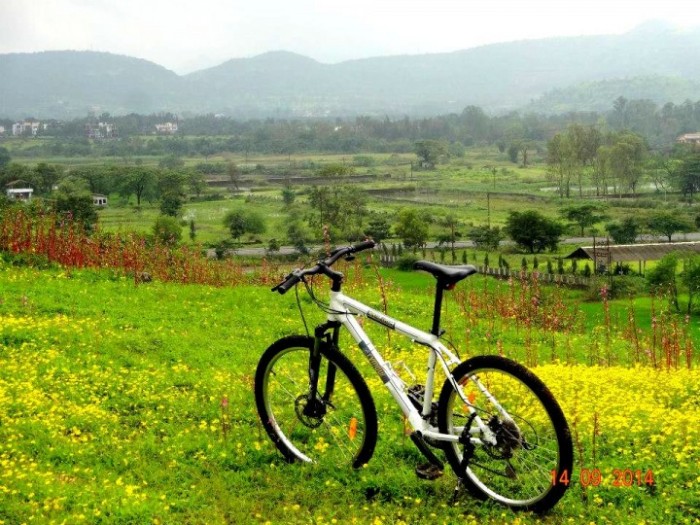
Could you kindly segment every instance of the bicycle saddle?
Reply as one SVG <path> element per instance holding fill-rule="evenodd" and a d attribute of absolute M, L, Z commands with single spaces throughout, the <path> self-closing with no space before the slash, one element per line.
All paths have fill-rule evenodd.
<path fill-rule="evenodd" d="M 449 290 L 455 287 L 456 283 L 473 274 L 477 273 L 477 269 L 473 265 L 453 266 L 449 266 L 435 263 L 423 260 L 419 260 L 413 264 L 414 269 L 426 271 L 434 276 L 437 280 L 441 288 Z"/>

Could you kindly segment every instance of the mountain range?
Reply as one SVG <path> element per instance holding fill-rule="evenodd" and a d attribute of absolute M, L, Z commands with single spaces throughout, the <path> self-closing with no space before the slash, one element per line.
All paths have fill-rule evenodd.
<path fill-rule="evenodd" d="M 88 51 L 53 51 L 0 55 L 0 118 L 70 118 L 86 116 L 89 110 L 114 114 L 172 112 L 182 115 L 216 113 L 238 118 L 291 117 L 322 117 L 364 115 L 415 116 L 459 112 L 467 105 L 477 105 L 492 113 L 521 109 L 548 113 L 609 108 L 616 97 L 647 98 L 659 104 L 700 99 L 700 30 L 679 31 L 660 24 L 647 24 L 623 35 L 567 37 L 502 43 L 448 53 L 380 57 L 325 64 L 291 52 L 276 51 L 249 58 L 232 59 L 217 66 L 181 76 L 157 64 L 138 58 Z"/>

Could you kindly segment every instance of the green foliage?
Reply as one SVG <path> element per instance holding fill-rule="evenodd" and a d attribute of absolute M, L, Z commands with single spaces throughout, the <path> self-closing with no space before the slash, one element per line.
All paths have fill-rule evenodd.
<path fill-rule="evenodd" d="M 584 236 L 586 227 L 590 227 L 597 223 L 606 219 L 608 215 L 601 213 L 597 213 L 604 209 L 604 206 L 598 203 L 581 203 L 583 204 L 570 205 L 563 208 L 560 212 L 565 219 L 573 222 L 580 227 L 580 235 Z"/>
<path fill-rule="evenodd" d="M 294 247 L 298 253 L 304 255 L 309 253 L 308 244 L 311 239 L 310 235 L 303 223 L 293 219 L 287 226 L 287 238 Z"/>
<path fill-rule="evenodd" d="M 263 216 L 252 210 L 244 210 L 240 208 L 228 211 L 223 220 L 224 224 L 228 229 L 232 238 L 238 241 L 245 233 L 254 234 L 260 234 L 266 232 L 266 225 Z"/>
<path fill-rule="evenodd" d="M 174 154 L 163 157 L 159 160 L 158 167 L 165 169 L 179 169 L 184 167 L 185 163 L 183 159 L 179 156 Z"/>
<path fill-rule="evenodd" d="M 174 217 L 178 216 L 182 208 L 183 204 L 182 200 L 180 196 L 176 194 L 168 193 L 161 198 L 160 208 L 161 214 L 169 216 Z"/>
<path fill-rule="evenodd" d="M 376 165 L 376 161 L 373 156 L 365 155 L 357 155 L 353 157 L 353 165 L 357 167 L 371 167 Z"/>
<path fill-rule="evenodd" d="M 511 143 L 508 147 L 508 157 L 511 163 L 517 164 L 518 160 L 519 151 L 520 151 L 519 147 L 517 143 Z"/>
<path fill-rule="evenodd" d="M 687 221 L 675 214 L 666 212 L 653 214 L 648 220 L 647 225 L 650 231 L 666 236 L 669 242 L 671 243 L 673 234 L 680 232 L 686 232 L 691 230 L 692 228 Z"/>
<path fill-rule="evenodd" d="M 700 152 L 694 151 L 684 158 L 674 172 L 674 183 L 683 195 L 687 197 L 689 202 L 692 202 L 695 194 L 700 192 Z"/>
<path fill-rule="evenodd" d="M 538 253 L 545 249 L 553 251 L 557 248 L 560 236 L 563 234 L 563 226 L 558 222 L 548 218 L 536 211 L 532 210 L 521 212 L 514 211 L 509 214 L 506 222 L 505 233 L 521 248 L 533 253 Z"/>
<path fill-rule="evenodd" d="M 201 172 L 196 170 L 192 170 L 187 173 L 186 178 L 186 182 L 189 188 L 190 192 L 194 193 L 198 198 L 201 194 L 206 188 L 207 184 L 204 174 Z"/>
<path fill-rule="evenodd" d="M 398 218 L 395 228 L 396 234 L 402 239 L 403 244 L 406 248 L 415 250 L 424 246 L 427 240 L 428 232 L 428 226 L 425 220 L 419 216 L 415 209 L 411 208 L 404 208 L 399 211 Z"/>
<path fill-rule="evenodd" d="M 325 226 L 331 226 L 331 240 L 335 243 L 335 239 L 342 238 L 346 240 L 350 237 L 356 237 L 361 228 L 363 218 L 366 214 L 366 195 L 356 187 L 350 186 L 333 187 L 325 186 L 313 186 L 309 195 L 309 202 L 315 213 L 310 217 L 309 222 L 311 226 L 319 230 Z"/>
<path fill-rule="evenodd" d="M 182 235 L 182 228 L 178 220 L 169 216 L 161 216 L 156 219 L 152 229 L 153 235 L 157 242 L 167 245 L 175 245 L 180 242 Z"/>
<path fill-rule="evenodd" d="M 333 164 L 328 164 L 321 167 L 317 170 L 317 175 L 323 177 L 334 177 L 336 178 L 349 176 L 353 174 L 354 170 L 352 166 L 348 166 L 343 164 L 335 163 L 331 163 Z"/>
<path fill-rule="evenodd" d="M 684 260 L 684 265 L 683 270 L 680 276 L 683 285 L 688 295 L 687 313 L 691 314 L 695 306 L 694 301 L 700 294 L 700 256 L 695 256 Z"/>
<path fill-rule="evenodd" d="M 419 160 L 420 167 L 431 168 L 437 164 L 440 158 L 448 153 L 448 147 L 444 142 L 437 140 L 421 140 L 414 143 L 414 150 Z"/>
<path fill-rule="evenodd" d="M 281 192 L 282 198 L 285 206 L 289 207 L 293 204 L 296 198 L 296 193 L 291 187 L 287 186 L 288 187 L 283 188 Z"/>
<path fill-rule="evenodd" d="M 400 257 L 396 262 L 396 266 L 398 270 L 405 271 L 414 271 L 414 265 L 419 259 L 415 255 L 407 254 Z"/>
<path fill-rule="evenodd" d="M 637 134 L 629 132 L 622 132 L 612 137 L 612 142 L 605 155 L 605 163 L 610 174 L 615 181 L 620 181 L 620 186 L 624 182 L 629 190 L 636 194 L 637 187 L 642 175 L 642 166 L 647 153 L 648 147 L 644 138 Z"/>
<path fill-rule="evenodd" d="M 128 197 L 132 194 L 136 196 L 137 202 L 137 206 L 140 206 L 142 198 L 150 197 L 156 194 L 156 185 L 157 179 L 156 172 L 152 169 L 141 167 L 135 167 L 133 168 L 123 168 L 119 174 L 120 184 L 119 191 L 121 195 Z"/>
<path fill-rule="evenodd" d="M 668 294 L 670 301 L 678 312 L 680 309 L 678 299 L 678 291 L 676 279 L 678 262 L 678 256 L 672 253 L 663 257 L 651 270 L 647 272 L 646 277 L 647 281 L 652 292 Z"/>
<path fill-rule="evenodd" d="M 634 244 L 639 233 L 639 222 L 633 217 L 628 217 L 619 222 L 614 222 L 606 224 L 606 229 L 616 244 Z"/>
<path fill-rule="evenodd" d="M 10 163 L 11 159 L 11 157 L 9 151 L 4 147 L 0 147 L 0 171 L 1 171 Z"/>
<path fill-rule="evenodd" d="M 189 237 L 192 242 L 194 242 L 196 238 L 196 228 L 194 219 L 190 219 L 189 224 Z"/>
<path fill-rule="evenodd" d="M 375 214 L 370 219 L 364 230 L 364 234 L 378 243 L 389 237 L 391 226 L 386 214 Z"/>
<path fill-rule="evenodd" d="M 503 233 L 499 227 L 479 226 L 471 229 L 468 234 L 468 238 L 473 242 L 476 248 L 489 251 L 497 250 L 503 237 Z"/>
<path fill-rule="evenodd" d="M 279 252 L 280 248 L 280 245 L 277 239 L 273 238 L 269 240 L 268 244 L 267 251 L 269 254 L 273 254 Z"/>
<path fill-rule="evenodd" d="M 55 201 L 55 208 L 57 213 L 69 216 L 74 220 L 84 225 L 87 229 L 91 229 L 98 220 L 97 214 L 92 199 L 91 195 L 83 193 L 78 193 L 70 194 L 58 192 Z"/>

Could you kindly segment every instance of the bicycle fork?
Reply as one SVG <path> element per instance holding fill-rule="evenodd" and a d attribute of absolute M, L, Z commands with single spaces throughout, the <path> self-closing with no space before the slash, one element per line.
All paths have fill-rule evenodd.
<path fill-rule="evenodd" d="M 319 385 L 322 350 L 329 348 L 337 348 L 339 333 L 340 323 L 336 321 L 329 321 L 316 327 L 314 333 L 314 344 L 309 359 L 308 373 L 309 377 L 309 386 L 308 401 L 303 410 L 303 414 L 308 417 L 321 418 L 325 416 L 327 406 L 333 406 L 331 400 L 334 391 L 336 372 L 336 367 L 329 359 L 325 383 L 325 389 L 323 395 L 319 395 Z"/>

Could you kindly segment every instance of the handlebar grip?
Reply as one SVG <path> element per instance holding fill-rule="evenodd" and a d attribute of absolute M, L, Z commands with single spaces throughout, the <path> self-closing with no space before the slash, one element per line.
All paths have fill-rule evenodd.
<path fill-rule="evenodd" d="M 284 294 L 301 281 L 301 277 L 296 274 L 291 274 L 286 280 L 274 287 L 271 291 L 277 291 L 282 295 Z"/>
<path fill-rule="evenodd" d="M 367 240 L 352 246 L 352 251 L 353 253 L 361 251 L 368 249 L 374 248 L 376 245 L 375 241 L 371 240 Z"/>

